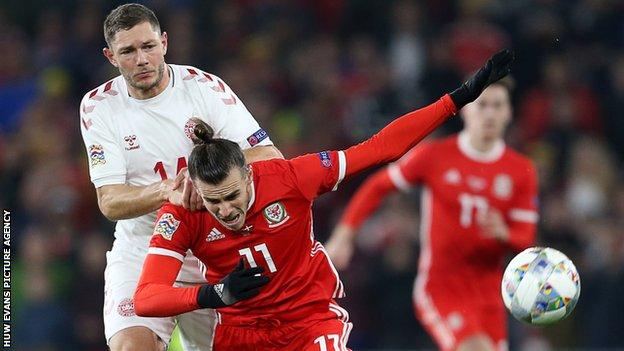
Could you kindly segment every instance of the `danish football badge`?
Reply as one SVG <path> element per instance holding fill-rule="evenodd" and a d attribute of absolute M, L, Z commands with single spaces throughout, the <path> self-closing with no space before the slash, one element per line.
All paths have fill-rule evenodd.
<path fill-rule="evenodd" d="M 197 124 L 197 117 L 193 117 L 188 120 L 185 125 L 184 128 L 185 135 L 192 141 L 195 141 L 196 138 L 194 133 L 194 129 Z"/>
<path fill-rule="evenodd" d="M 169 213 L 164 213 L 158 220 L 154 231 L 154 235 L 160 235 L 164 238 L 168 240 L 172 239 L 173 235 L 178 228 L 181 221 L 175 219 L 173 215 Z"/>
<path fill-rule="evenodd" d="M 267 206 L 264 210 L 263 214 L 269 225 L 269 228 L 272 228 L 281 225 L 289 219 L 289 216 L 284 206 L 281 202 L 277 202 Z"/>

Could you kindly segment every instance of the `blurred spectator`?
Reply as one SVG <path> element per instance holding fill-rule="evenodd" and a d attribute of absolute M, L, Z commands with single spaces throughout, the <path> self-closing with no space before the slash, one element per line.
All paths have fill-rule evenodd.
<path fill-rule="evenodd" d="M 624 177 L 624 2 L 616 0 L 524 0 L 388 1 L 358 0 L 166 1 L 150 1 L 169 36 L 168 61 L 193 64 L 226 79 L 287 157 L 328 148 L 340 148 L 369 136 L 388 121 L 449 91 L 493 52 L 508 45 L 518 52 L 513 72 L 518 84 L 513 98 L 519 102 L 510 141 L 533 157 L 539 169 L 541 218 L 539 243 L 561 249 L 577 263 L 583 286 L 580 302 L 570 319 L 550 329 L 533 329 L 512 322 L 512 349 L 529 350 L 623 348 L 624 312 L 617 301 L 624 293 Z M 86 158 L 79 133 L 78 103 L 83 94 L 98 83 L 119 74 L 103 57 L 102 19 L 118 2 L 4 2 L 0 4 L 0 138 L 0 203 L 14 211 L 14 335 L 20 350 L 106 350 L 102 330 L 103 270 L 113 225 L 101 216 L 86 168 Z M 416 263 L 418 218 L 412 195 L 390 199 L 385 209 L 366 226 L 374 240 L 359 243 L 364 249 L 343 277 L 348 295 L 344 302 L 355 325 L 350 344 L 353 349 L 432 348 L 432 344 L 413 317 L 410 293 Z M 315 233 L 322 239 L 343 208 L 350 192 L 324 196 L 315 204 Z M 462 120 L 455 117 L 437 133 L 456 131 Z M 364 176 L 342 185 L 352 192 Z"/>

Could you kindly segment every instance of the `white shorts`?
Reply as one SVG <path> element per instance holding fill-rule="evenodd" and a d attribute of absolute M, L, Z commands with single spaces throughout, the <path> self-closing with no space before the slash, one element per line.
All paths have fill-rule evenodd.
<path fill-rule="evenodd" d="M 168 345 L 174 328 L 177 321 L 180 331 L 181 340 L 185 351 L 198 350 L 212 350 L 212 342 L 216 315 L 213 309 L 202 309 L 183 314 L 175 317 L 157 318 L 137 316 L 134 311 L 133 296 L 137 286 L 146 252 L 130 247 L 121 249 L 119 245 L 113 245 L 112 249 L 106 253 L 107 263 L 105 271 L 105 292 L 103 314 L 107 345 L 113 336 L 120 331 L 129 327 L 142 326 L 149 328 Z M 184 283 L 175 283 L 179 286 Z"/>

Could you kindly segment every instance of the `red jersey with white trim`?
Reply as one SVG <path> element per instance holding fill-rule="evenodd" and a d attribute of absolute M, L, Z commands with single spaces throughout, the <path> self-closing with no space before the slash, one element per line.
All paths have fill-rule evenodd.
<path fill-rule="evenodd" d="M 224 227 L 207 211 L 191 212 L 168 203 L 160 210 L 154 235 L 151 240 L 149 253 L 169 256 L 182 260 L 188 249 L 203 263 L 206 277 L 210 283 L 216 284 L 233 269 L 242 257 L 248 266 L 263 266 L 270 282 L 260 290 L 260 294 L 252 298 L 218 310 L 222 324 L 251 324 L 264 318 L 282 321 L 296 321 L 316 312 L 327 312 L 332 299 L 344 296 L 343 286 L 322 245 L 314 238 L 311 208 L 314 198 L 321 194 L 335 189 L 345 175 L 346 164 L 344 153 L 332 151 L 306 155 L 290 160 L 276 159 L 252 163 L 252 193 L 244 227 L 241 231 L 235 232 Z"/>
<path fill-rule="evenodd" d="M 489 152 L 483 153 L 472 148 L 465 133 L 417 147 L 398 162 L 388 167 L 387 171 L 390 179 L 398 189 L 407 189 L 416 184 L 424 184 L 421 209 L 422 214 L 420 272 L 420 279 L 442 282 L 454 278 L 472 281 L 485 287 L 492 287 L 492 294 L 498 294 L 504 256 L 508 249 L 520 250 L 531 245 L 535 237 L 535 225 L 537 221 L 537 180 L 535 168 L 528 158 L 510 149 L 501 141 Z M 483 237 L 477 218 L 492 208 L 500 211 L 509 229 L 509 241 L 505 245 L 496 239 Z"/>

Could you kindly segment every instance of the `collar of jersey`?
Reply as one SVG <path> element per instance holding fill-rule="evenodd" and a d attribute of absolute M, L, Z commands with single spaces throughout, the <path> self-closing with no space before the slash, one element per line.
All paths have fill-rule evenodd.
<path fill-rule="evenodd" d="M 169 70 L 170 76 L 170 81 L 166 88 L 162 92 L 155 96 L 151 98 L 145 99 L 138 99 L 134 98 L 129 94 L 127 86 L 127 81 L 126 83 L 124 77 L 124 85 L 126 92 L 126 94 L 130 100 L 137 104 L 144 105 L 156 104 L 165 98 L 170 95 L 175 83 L 175 76 L 173 68 L 167 65 L 167 69 Z"/>
<path fill-rule="evenodd" d="M 468 133 L 465 131 L 461 131 L 457 139 L 458 146 L 460 150 L 464 155 L 473 160 L 479 162 L 483 162 L 488 163 L 497 161 L 501 158 L 505 150 L 505 144 L 502 140 L 498 140 L 490 150 L 484 152 L 476 149 L 472 146 L 470 142 Z"/>

